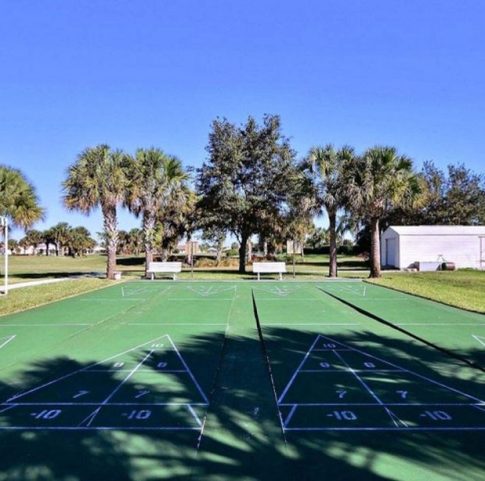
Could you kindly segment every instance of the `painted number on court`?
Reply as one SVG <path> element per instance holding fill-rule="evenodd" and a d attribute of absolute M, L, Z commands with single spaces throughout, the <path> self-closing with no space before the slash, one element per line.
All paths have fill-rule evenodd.
<path fill-rule="evenodd" d="M 452 416 L 446 412 L 444 411 L 438 410 L 434 410 L 436 411 L 423 411 L 425 412 L 421 414 L 421 417 L 426 417 L 431 420 L 434 421 L 447 421 L 452 420 Z"/>
<path fill-rule="evenodd" d="M 144 420 L 148 419 L 151 415 L 151 410 L 132 410 L 128 415 L 128 419 L 131 420 L 135 419 L 138 420 Z"/>
<path fill-rule="evenodd" d="M 349 411 L 345 410 L 347 411 L 334 411 L 330 414 L 326 415 L 332 417 L 339 421 L 353 421 L 357 420 L 357 416 L 353 411 Z"/>
<path fill-rule="evenodd" d="M 53 409 L 55 410 L 42 410 L 41 412 L 37 413 L 32 413 L 32 417 L 33 416 L 37 419 L 42 419 L 49 420 L 54 419 L 63 411 L 58 409 Z"/>

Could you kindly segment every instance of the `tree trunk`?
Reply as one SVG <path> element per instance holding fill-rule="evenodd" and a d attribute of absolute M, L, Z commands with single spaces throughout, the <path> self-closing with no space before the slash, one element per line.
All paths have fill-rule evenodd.
<path fill-rule="evenodd" d="M 145 277 L 148 277 L 148 269 L 149 263 L 153 261 L 153 245 L 155 230 L 155 225 L 156 221 L 154 216 L 150 215 L 150 213 L 144 213 L 143 218 L 143 234 L 144 238 L 145 260 Z"/>
<path fill-rule="evenodd" d="M 370 266 L 370 278 L 376 278 L 380 277 L 381 273 L 380 258 L 380 241 L 379 222 L 379 218 L 372 218 L 370 222 L 371 238 Z"/>
<path fill-rule="evenodd" d="M 216 264 L 219 265 L 221 261 L 223 252 L 225 236 L 224 238 L 220 237 L 222 238 L 219 238 L 217 243 L 216 260 Z"/>
<path fill-rule="evenodd" d="M 114 273 L 116 269 L 116 256 L 118 240 L 117 219 L 116 206 L 107 206 L 103 208 L 103 218 L 104 228 L 106 235 L 107 263 L 106 275 L 108 279 L 114 279 Z"/>
<path fill-rule="evenodd" d="M 241 235 L 241 241 L 239 249 L 239 268 L 238 272 L 242 274 L 246 273 L 246 257 L 247 243 L 249 236 L 245 235 Z"/>
<path fill-rule="evenodd" d="M 337 253 L 336 230 L 336 211 L 330 210 L 329 212 L 328 210 L 329 224 L 329 277 L 333 278 L 337 277 Z"/>

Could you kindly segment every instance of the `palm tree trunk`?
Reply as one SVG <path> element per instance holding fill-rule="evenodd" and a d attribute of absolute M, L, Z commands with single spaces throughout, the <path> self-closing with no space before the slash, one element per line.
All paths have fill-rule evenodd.
<path fill-rule="evenodd" d="M 105 234 L 106 232 L 107 262 L 107 268 L 106 275 L 108 279 L 114 279 L 114 273 L 116 269 L 116 256 L 118 240 L 117 219 L 116 206 L 106 206 L 102 208 L 104 220 L 103 218 Z"/>
<path fill-rule="evenodd" d="M 336 230 L 336 210 L 328 210 L 329 224 L 329 244 L 330 242 L 329 251 L 329 277 L 333 278 L 337 277 L 337 253 Z"/>
<path fill-rule="evenodd" d="M 143 235 L 144 239 L 145 259 L 145 277 L 148 277 L 148 269 L 149 263 L 153 261 L 153 243 L 155 228 L 155 217 L 148 212 L 143 213 Z"/>
<path fill-rule="evenodd" d="M 380 277 L 381 273 L 380 258 L 380 241 L 379 222 L 379 218 L 372 218 L 370 222 L 371 238 L 370 266 L 370 278 L 376 278 Z"/>

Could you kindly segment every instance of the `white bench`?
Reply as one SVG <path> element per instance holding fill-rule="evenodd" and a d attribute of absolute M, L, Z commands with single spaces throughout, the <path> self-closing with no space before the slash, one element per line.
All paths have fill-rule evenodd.
<path fill-rule="evenodd" d="M 153 280 L 156 273 L 161 273 L 172 274 L 175 281 L 176 279 L 176 274 L 181 272 L 182 268 L 182 262 L 150 262 L 147 271 L 147 273 L 151 275 L 151 280 Z"/>
<path fill-rule="evenodd" d="M 260 273 L 279 273 L 279 279 L 282 280 L 282 274 L 287 272 L 286 269 L 286 264 L 283 262 L 253 262 L 253 273 L 257 273 L 258 281 L 260 280 Z"/>

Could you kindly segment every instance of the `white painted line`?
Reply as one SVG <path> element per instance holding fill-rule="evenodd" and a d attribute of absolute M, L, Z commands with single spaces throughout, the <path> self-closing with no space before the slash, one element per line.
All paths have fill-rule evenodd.
<path fill-rule="evenodd" d="M 303 365 L 309 356 L 314 347 L 318 341 L 320 336 L 317 336 L 317 337 L 313 343 L 310 348 L 304 356 L 302 360 L 297 368 L 293 374 L 293 375 L 280 396 L 277 401 L 278 404 L 282 402 L 288 391 L 292 385 L 295 379 L 299 372 L 302 368 Z"/>
<path fill-rule="evenodd" d="M 0 406 L 71 406 L 76 407 L 99 406 L 101 402 L 96 402 L 24 402 L 6 403 L 0 404 Z M 138 401 L 138 402 L 108 402 L 105 407 L 118 406 L 142 406 L 146 407 L 155 406 L 186 406 L 188 402 L 182 402 L 148 403 Z M 189 403 L 193 406 L 208 406 L 208 404 L 204 402 Z"/>
<path fill-rule="evenodd" d="M 115 388 L 102 402 L 93 413 L 90 414 L 85 420 L 81 421 L 80 425 L 84 424 L 86 421 L 89 427 L 96 416 L 99 412 L 119 390 L 135 373 L 153 353 L 155 349 L 151 349 L 144 357 Z"/>
<path fill-rule="evenodd" d="M 12 335 L 8 336 L 0 338 L 0 349 L 7 345 L 10 342 L 17 336 L 15 335 Z"/>
<path fill-rule="evenodd" d="M 146 345 L 167 337 L 167 334 L 139 345 L 133 348 L 112 356 L 108 358 L 98 362 L 93 363 L 83 368 L 76 370 L 64 375 L 54 379 L 41 385 L 24 392 L 15 395 L 7 400 L 6 402 L 12 401 L 20 397 L 30 394 L 55 383 L 70 377 L 78 373 L 86 371 L 95 366 L 97 366 L 107 362 L 115 358 L 126 354 L 133 351 L 141 348 Z"/>
<path fill-rule="evenodd" d="M 71 431 L 98 430 L 102 431 L 106 430 L 135 431 L 200 431 L 200 427 L 170 427 L 166 426 L 158 427 L 145 427 L 139 426 L 135 427 L 129 426 L 102 426 L 98 427 L 96 426 L 92 427 L 72 426 L 32 426 L 27 425 L 23 426 L 0 426 L 0 430 L 34 430 L 65 431 L 63 430 Z"/>
<path fill-rule="evenodd" d="M 396 427 L 402 426 L 407 427 L 407 424 L 388 408 L 379 397 L 358 374 L 344 359 L 337 351 L 333 351 L 337 358 L 343 363 L 347 366 L 349 372 L 353 374 L 356 379 L 360 382 L 371 396 L 376 400 L 378 404 L 382 406 Z"/>
<path fill-rule="evenodd" d="M 337 427 L 304 427 L 284 428 L 285 431 L 402 431 L 400 432 L 409 431 L 481 431 L 485 430 L 485 426 L 477 426 L 471 427 L 467 426 L 459 427 L 411 427 L 406 427 Z"/>
<path fill-rule="evenodd" d="M 166 336 L 171 344 L 177 355 L 180 361 L 181 361 L 192 380 L 197 389 L 206 403 L 208 403 L 208 400 L 202 389 L 196 379 L 178 350 L 176 346 L 169 335 Z"/>
<path fill-rule="evenodd" d="M 190 404 L 186 404 L 186 406 L 191 414 L 195 420 L 199 427 L 202 427 L 202 423 L 200 419 Z"/>
<path fill-rule="evenodd" d="M 291 409 L 284 423 L 283 427 L 286 428 L 289 423 L 291 420 L 297 408 L 297 404 L 294 404 Z"/>
<path fill-rule="evenodd" d="M 475 401 L 478 401 L 478 403 L 485 403 L 485 401 L 474 396 L 465 393 L 455 388 L 445 385 L 426 376 L 419 374 L 415 372 L 399 366 L 391 362 L 382 359 L 378 357 L 364 352 L 356 348 L 350 347 L 343 343 L 338 342 L 329 337 L 320 335 L 318 336 L 329 340 L 332 342 L 345 346 L 349 349 L 374 359 L 415 376 L 428 382 L 435 384 L 448 390 L 459 394 Z"/>
<path fill-rule="evenodd" d="M 476 335 L 472 335 L 472 337 L 476 339 L 481 345 L 485 346 L 485 337 L 480 336 Z M 1 345 L 0 347 L 2 347 Z"/>

